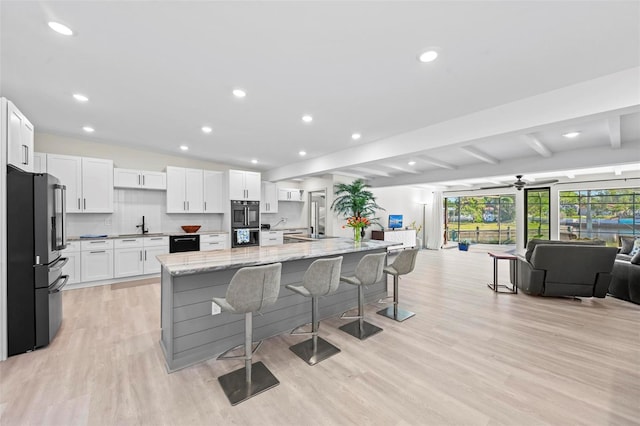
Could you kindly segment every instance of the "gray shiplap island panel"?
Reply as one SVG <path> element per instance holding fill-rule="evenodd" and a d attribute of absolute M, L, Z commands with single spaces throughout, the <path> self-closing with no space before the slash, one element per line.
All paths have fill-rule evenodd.
<path fill-rule="evenodd" d="M 357 244 L 349 239 L 337 238 L 277 246 L 240 248 L 213 252 L 197 252 L 179 253 L 157 256 L 162 265 L 161 339 L 160 343 L 165 356 L 168 371 L 174 371 L 217 356 L 228 349 L 244 342 L 244 316 L 227 313 L 211 315 L 211 297 L 225 297 L 228 284 L 235 273 L 242 267 L 282 262 L 281 290 L 278 300 L 274 305 L 262 311 L 262 315 L 255 315 L 253 320 L 254 340 L 259 340 L 287 332 L 311 320 L 311 300 L 284 288 L 288 284 L 299 285 L 306 270 L 315 259 L 327 257 L 343 256 L 342 275 L 353 275 L 357 264 L 365 254 L 383 252 L 395 243 L 380 241 L 367 241 Z M 336 315 L 357 306 L 357 287 L 342 282 L 337 292 L 330 296 L 319 299 L 319 313 L 321 319 Z M 386 282 L 384 276 L 381 281 L 364 289 L 367 303 L 386 296 Z"/>

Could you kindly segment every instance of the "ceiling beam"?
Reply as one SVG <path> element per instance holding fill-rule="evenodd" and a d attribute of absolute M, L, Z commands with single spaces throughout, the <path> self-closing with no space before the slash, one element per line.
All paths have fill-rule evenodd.
<path fill-rule="evenodd" d="M 620 116 L 616 116 L 608 119 L 609 135 L 611 147 L 614 149 L 619 149 L 621 146 L 621 120 Z"/>
<path fill-rule="evenodd" d="M 492 164 L 498 164 L 499 160 L 471 146 L 460 147 L 460 150 L 475 158 L 487 163 Z"/>
<path fill-rule="evenodd" d="M 352 167 L 351 170 L 354 170 L 358 172 L 364 173 L 368 175 L 373 175 L 377 176 L 390 177 L 391 175 L 392 174 L 386 172 L 373 169 L 364 167 Z"/>
<path fill-rule="evenodd" d="M 456 166 L 450 164 L 445 162 L 434 160 L 430 158 L 421 156 L 419 156 L 415 157 L 419 160 L 437 167 L 451 170 L 456 169 Z"/>
<path fill-rule="evenodd" d="M 543 157 L 548 158 L 552 156 L 553 154 L 548 147 L 543 144 L 537 137 L 531 134 L 524 135 L 528 145 L 536 152 Z"/>
<path fill-rule="evenodd" d="M 397 170 L 398 170 L 405 173 L 418 174 L 419 172 L 415 170 L 409 168 L 405 168 L 400 166 L 392 165 L 386 165 L 384 166 L 392 169 Z"/>

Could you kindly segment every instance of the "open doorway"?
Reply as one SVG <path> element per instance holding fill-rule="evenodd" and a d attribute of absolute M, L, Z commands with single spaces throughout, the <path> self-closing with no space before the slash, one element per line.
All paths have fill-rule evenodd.
<path fill-rule="evenodd" d="M 309 219 L 310 233 L 313 238 L 324 237 L 326 228 L 326 189 L 321 189 L 323 190 L 308 191 L 309 203 L 308 202 L 309 210 Z"/>

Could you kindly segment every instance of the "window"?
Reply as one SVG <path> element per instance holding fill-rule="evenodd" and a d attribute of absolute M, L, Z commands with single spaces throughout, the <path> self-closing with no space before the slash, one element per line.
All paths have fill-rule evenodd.
<path fill-rule="evenodd" d="M 525 189 L 525 195 L 527 218 L 525 222 L 525 242 L 534 239 L 550 239 L 549 215 L 550 193 L 550 188 L 542 189 Z"/>
<path fill-rule="evenodd" d="M 640 235 L 640 188 L 624 189 L 560 191 L 560 206 L 559 229 L 561 240 L 584 239 L 597 239 L 606 241 L 607 245 L 618 246 L 618 236 L 633 236 Z"/>
<path fill-rule="evenodd" d="M 452 241 L 468 240 L 476 243 L 497 244 L 515 244 L 516 231 L 515 220 L 515 195 L 497 195 L 495 196 L 467 197 L 446 197 L 445 202 L 447 240 Z"/>

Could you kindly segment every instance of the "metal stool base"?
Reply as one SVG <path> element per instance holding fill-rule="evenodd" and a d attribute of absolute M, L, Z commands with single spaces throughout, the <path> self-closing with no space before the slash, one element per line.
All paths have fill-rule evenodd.
<path fill-rule="evenodd" d="M 246 371 L 244 367 L 231 372 L 219 377 L 218 380 L 221 386 L 232 406 L 244 401 L 281 383 L 278 380 L 262 362 L 252 363 L 252 372 L 251 377 L 253 381 L 249 384 L 246 383 Z"/>
<path fill-rule="evenodd" d="M 340 349 L 322 338 L 318 337 L 317 340 L 317 350 L 314 354 L 313 347 L 313 339 L 309 339 L 292 346 L 289 349 L 299 357 L 310 365 L 314 365 L 340 352 Z"/>
<path fill-rule="evenodd" d="M 405 320 L 414 316 L 416 313 L 399 308 L 397 308 L 397 315 L 394 314 L 394 307 L 392 306 L 381 310 L 376 312 L 377 314 L 393 319 L 399 322 L 405 321 Z"/>
<path fill-rule="evenodd" d="M 363 340 L 379 332 L 383 331 L 383 329 L 372 324 L 368 322 L 364 321 L 362 333 L 360 332 L 359 321 L 357 320 L 339 327 L 343 331 L 361 340 Z"/>

